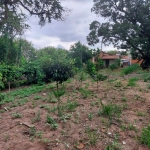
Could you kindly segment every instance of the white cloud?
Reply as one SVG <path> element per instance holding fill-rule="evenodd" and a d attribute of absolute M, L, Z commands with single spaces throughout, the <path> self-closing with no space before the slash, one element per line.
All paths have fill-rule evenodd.
<path fill-rule="evenodd" d="M 66 20 L 62 22 L 59 22 L 54 20 L 51 24 L 47 24 L 43 27 L 41 28 L 38 24 L 38 19 L 39 18 L 35 17 L 30 18 L 29 23 L 31 27 L 31 30 L 27 31 L 25 35 L 25 37 L 33 43 L 36 48 L 40 48 L 48 46 L 53 46 L 58 47 L 58 45 L 60 45 L 67 49 L 69 49 L 72 44 L 79 41 L 82 43 L 87 45 L 86 37 L 90 31 L 89 29 L 89 25 L 92 21 L 97 20 L 101 22 L 105 21 L 99 17 L 98 19 L 95 14 L 91 13 L 91 9 L 93 4 L 92 0 L 64 0 L 66 1 L 62 1 L 62 5 L 72 10 Z M 100 48 L 100 43 L 95 46 Z M 112 47 L 110 47 L 110 49 L 115 49 Z M 107 49 L 107 48 L 103 46 L 103 48 Z"/>

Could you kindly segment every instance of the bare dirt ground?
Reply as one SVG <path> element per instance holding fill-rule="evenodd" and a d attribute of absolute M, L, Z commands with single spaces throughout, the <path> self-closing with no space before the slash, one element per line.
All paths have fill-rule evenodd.
<path fill-rule="evenodd" d="M 80 82 L 75 79 L 71 79 L 71 81 L 65 83 L 66 87 L 65 93 L 61 98 L 62 112 L 63 116 L 59 117 L 56 109 L 57 103 L 55 103 L 56 98 L 53 96 L 51 88 L 46 88 L 39 92 L 30 96 L 26 97 L 27 101 L 23 104 L 17 105 L 22 99 L 16 97 L 12 102 L 4 104 L 0 109 L 0 150 L 79 150 L 120 150 L 118 149 L 127 150 L 148 150 L 149 148 L 141 144 L 139 138 L 140 140 L 141 131 L 143 127 L 147 127 L 150 123 L 150 89 L 146 86 L 150 83 L 142 81 L 142 79 L 138 80 L 136 86 L 128 86 L 128 79 L 137 75 L 133 74 L 129 76 L 122 77 L 112 74 L 107 81 L 101 81 L 99 84 L 99 88 L 97 91 L 97 83 L 88 78 L 84 81 L 82 87 L 83 91 L 79 86 Z M 121 109 L 121 113 L 119 113 L 110 117 L 106 114 L 101 113 L 103 109 L 101 102 L 105 105 L 116 105 Z M 47 123 L 47 116 L 52 117 L 55 123 Z M 77 102 L 77 106 L 73 106 L 73 102 Z"/>

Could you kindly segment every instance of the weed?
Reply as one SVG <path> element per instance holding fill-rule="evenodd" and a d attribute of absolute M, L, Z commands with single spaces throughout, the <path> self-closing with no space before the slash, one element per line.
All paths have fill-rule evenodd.
<path fill-rule="evenodd" d="M 121 81 L 119 80 L 118 80 L 113 83 L 114 87 L 122 87 L 123 86 Z"/>
<path fill-rule="evenodd" d="M 130 78 L 128 82 L 128 86 L 136 86 L 136 82 L 138 81 L 138 78 L 133 77 L 135 78 Z"/>
<path fill-rule="evenodd" d="M 68 100 L 64 107 L 65 107 L 66 111 L 70 112 L 74 111 L 74 109 L 78 106 L 79 106 L 78 102 L 76 101 L 70 102 L 72 101 Z"/>
<path fill-rule="evenodd" d="M 21 106 L 25 104 L 29 101 L 28 98 L 27 98 L 17 101 L 17 103 L 20 107 Z"/>
<path fill-rule="evenodd" d="M 13 119 L 20 118 L 22 118 L 22 114 L 18 113 L 13 113 L 12 116 Z"/>
<path fill-rule="evenodd" d="M 147 127 L 142 129 L 141 137 L 140 138 L 140 142 L 145 145 L 147 145 L 150 149 L 150 126 Z"/>
<path fill-rule="evenodd" d="M 147 88 L 150 89 L 150 84 L 147 84 Z"/>
<path fill-rule="evenodd" d="M 121 144 L 116 141 L 112 141 L 105 149 L 106 150 L 121 150 L 122 148 L 121 149 Z"/>
<path fill-rule="evenodd" d="M 58 115 L 61 116 L 62 116 L 61 107 L 61 103 L 60 105 L 61 102 L 60 97 L 64 95 L 65 94 L 65 90 L 63 85 L 61 89 L 57 89 L 56 91 L 53 91 L 54 96 L 57 98 L 57 105 Z"/>
<path fill-rule="evenodd" d="M 63 115 L 60 117 L 60 121 L 61 119 L 64 123 L 65 122 L 71 118 L 71 115 L 69 114 L 65 114 L 67 115 Z"/>
<path fill-rule="evenodd" d="M 136 132 L 137 132 L 137 131 L 136 127 L 132 124 L 130 124 L 127 126 L 127 130 L 132 130 Z"/>
<path fill-rule="evenodd" d="M 35 108 L 36 106 L 36 104 L 34 100 L 32 100 L 32 108 Z"/>
<path fill-rule="evenodd" d="M 91 120 L 92 120 L 93 116 L 93 113 L 89 113 L 88 115 L 88 119 Z"/>
<path fill-rule="evenodd" d="M 41 99 L 41 96 L 37 95 L 34 97 L 34 100 L 38 100 Z"/>
<path fill-rule="evenodd" d="M 98 131 L 93 129 L 87 128 L 85 131 L 88 137 L 89 141 L 89 142 L 91 145 L 95 145 L 98 140 L 99 136 L 100 135 L 96 132 Z"/>
<path fill-rule="evenodd" d="M 41 117 L 41 112 L 39 110 L 37 114 L 35 114 L 35 118 L 32 119 L 32 123 L 39 122 L 41 119 L 40 115 Z"/>
<path fill-rule="evenodd" d="M 138 116 L 145 116 L 146 114 L 142 112 L 139 112 L 138 110 L 137 115 Z"/>
<path fill-rule="evenodd" d="M 100 110 L 98 111 L 98 115 L 101 115 L 108 116 L 110 120 L 112 117 L 119 117 L 122 111 L 122 108 L 118 105 L 110 103 L 111 104 L 104 105 L 102 102 L 101 100 L 101 102 L 102 110 Z"/>
<path fill-rule="evenodd" d="M 90 91 L 83 88 L 79 88 L 81 89 L 78 91 L 80 91 L 82 96 L 83 96 L 83 99 L 86 99 L 88 96 L 89 95 L 92 93 Z"/>
<path fill-rule="evenodd" d="M 125 75 L 138 71 L 136 70 L 140 70 L 140 68 L 138 64 L 134 64 L 132 65 L 127 67 L 122 70 L 121 74 Z"/>
<path fill-rule="evenodd" d="M 54 119 L 48 115 L 47 114 L 47 118 L 46 123 L 50 124 L 52 129 L 56 130 L 58 127 L 58 125 Z"/>
<path fill-rule="evenodd" d="M 122 101 L 125 102 L 127 101 L 127 98 L 126 97 L 122 97 Z"/>
<path fill-rule="evenodd" d="M 36 137 L 42 139 L 43 132 L 41 131 L 40 131 L 36 133 Z"/>
<path fill-rule="evenodd" d="M 52 92 L 48 94 L 49 97 L 47 101 L 52 103 L 56 103 L 57 101 L 57 99 L 55 98 L 53 93 Z"/>

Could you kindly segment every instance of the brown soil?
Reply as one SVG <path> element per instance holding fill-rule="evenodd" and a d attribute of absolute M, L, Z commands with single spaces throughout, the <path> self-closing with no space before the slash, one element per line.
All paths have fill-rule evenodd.
<path fill-rule="evenodd" d="M 50 89 L 45 89 L 41 92 L 28 97 L 29 101 L 23 105 L 15 107 L 12 107 L 12 102 L 2 105 L 0 116 L 0 150 L 75 150 L 79 149 L 86 150 L 105 150 L 109 145 L 113 147 L 115 145 L 113 150 L 117 149 L 128 150 L 146 150 L 150 149 L 140 143 L 139 138 L 143 127 L 147 127 L 150 123 L 150 91 L 147 87 L 148 82 L 138 81 L 136 86 L 132 87 L 126 85 L 129 77 L 131 76 L 121 77 L 111 75 L 108 81 L 103 81 L 99 83 L 99 88 L 97 91 L 97 84 L 89 79 L 83 82 L 82 88 L 88 91 L 87 95 L 82 95 L 78 87 L 79 83 L 74 78 L 70 83 L 66 83 L 66 91 L 65 95 L 61 97 L 61 105 L 67 104 L 67 100 L 78 102 L 79 106 L 73 111 L 62 110 L 65 116 L 69 115 L 72 116 L 64 121 L 58 116 L 57 111 L 51 113 L 49 108 L 53 108 L 58 104 L 48 101 L 49 97 Z M 100 100 L 102 100 L 103 104 L 107 104 L 111 103 L 119 105 L 123 109 L 120 117 L 114 116 L 110 120 L 108 116 L 98 115 L 98 111 L 103 109 Z M 52 129 L 51 125 L 46 123 L 46 119 L 48 114 L 55 120 L 58 126 L 56 130 Z M 22 118 L 13 118 L 11 114 L 16 113 L 22 114 Z M 40 95 L 41 98 L 37 100 L 33 99 L 36 95 Z M 40 115 L 40 120 L 36 120 L 36 117 L 39 111 Z M 110 81 L 117 78 L 117 81 Z M 117 82 L 122 83 L 118 86 Z M 16 99 L 18 102 L 20 99 Z"/>

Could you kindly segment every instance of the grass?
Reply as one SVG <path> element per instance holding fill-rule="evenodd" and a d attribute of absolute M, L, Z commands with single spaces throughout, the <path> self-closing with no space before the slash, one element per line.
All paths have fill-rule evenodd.
<path fill-rule="evenodd" d="M 130 74 L 137 71 L 138 70 L 140 70 L 140 68 L 138 64 L 134 64 L 132 65 L 125 68 L 124 67 L 121 73 L 122 74 L 126 75 L 129 74 Z"/>
<path fill-rule="evenodd" d="M 12 116 L 13 119 L 22 118 L 22 114 L 18 113 L 13 113 Z"/>
<path fill-rule="evenodd" d="M 101 102 L 102 110 L 101 108 L 98 112 L 98 115 L 102 116 L 100 115 L 107 116 L 109 118 L 115 117 L 119 117 L 122 112 L 122 108 L 118 105 L 110 103 L 105 105 Z"/>
<path fill-rule="evenodd" d="M 141 137 L 140 138 L 140 142 L 145 145 L 147 145 L 150 149 L 150 126 L 147 127 L 142 129 Z"/>
<path fill-rule="evenodd" d="M 32 123 L 35 123 L 40 121 L 41 119 L 41 112 L 39 110 L 37 114 L 35 114 L 35 118 L 32 119 Z"/>
<path fill-rule="evenodd" d="M 131 87 L 138 85 L 136 83 L 138 80 L 138 78 L 134 77 L 135 78 L 131 78 L 128 80 L 128 84 L 126 85 L 131 86 L 133 86 Z"/>
<path fill-rule="evenodd" d="M 97 129 L 95 129 L 87 128 L 85 131 L 87 135 L 88 139 L 88 143 L 91 145 L 96 145 L 96 141 L 97 142 L 99 138 L 99 134 L 97 133 Z"/>

